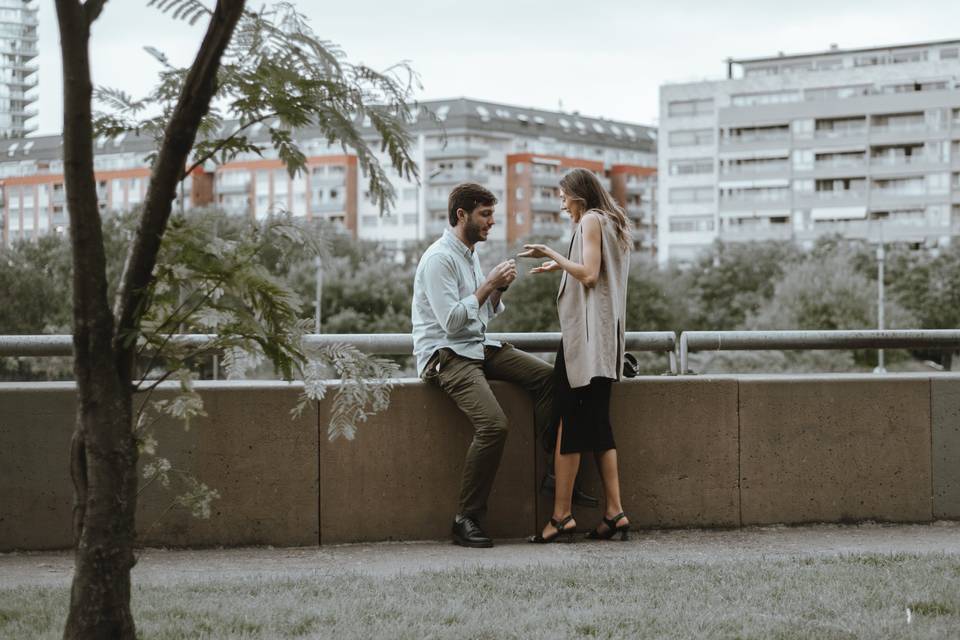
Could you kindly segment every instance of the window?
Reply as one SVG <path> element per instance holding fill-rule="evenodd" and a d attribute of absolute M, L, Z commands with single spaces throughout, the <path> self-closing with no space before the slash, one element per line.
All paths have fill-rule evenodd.
<path fill-rule="evenodd" d="M 711 114 L 714 108 L 714 102 L 713 98 L 705 98 L 701 99 L 696 99 L 672 101 L 668 103 L 668 115 L 671 117 L 676 117 L 693 116 Z"/>
<path fill-rule="evenodd" d="M 927 192 L 930 194 L 944 194 L 949 192 L 950 186 L 948 173 L 936 173 L 926 175 Z"/>
<path fill-rule="evenodd" d="M 813 170 L 814 156 L 812 150 L 795 150 L 793 153 L 793 165 L 795 170 Z"/>
<path fill-rule="evenodd" d="M 668 142 L 670 147 L 694 146 L 713 144 L 713 133 L 712 129 L 696 129 L 694 130 L 679 130 L 670 132 L 668 136 Z"/>
<path fill-rule="evenodd" d="M 800 102 L 803 98 L 802 93 L 798 90 L 785 90 L 783 91 L 777 91 L 737 94 L 731 95 L 731 105 L 737 107 L 742 107 Z"/>
<path fill-rule="evenodd" d="M 814 119 L 800 119 L 792 121 L 791 126 L 792 131 L 795 138 L 810 138 L 813 136 L 814 126 Z"/>
<path fill-rule="evenodd" d="M 712 216 L 699 216 L 695 217 L 674 218 L 670 220 L 669 226 L 670 232 L 678 233 L 691 232 L 714 231 L 714 220 Z"/>
<path fill-rule="evenodd" d="M 525 169 L 525 163 L 521 162 L 517 162 L 515 166 L 515 173 L 520 174 L 524 173 Z"/>
<path fill-rule="evenodd" d="M 940 50 L 940 60 L 955 59 L 960 58 L 960 49 L 954 47 L 952 48 L 945 48 Z"/>
<path fill-rule="evenodd" d="M 670 163 L 670 175 L 686 175 L 705 174 L 713 172 L 713 159 L 708 157 L 702 158 L 693 158 L 672 160 Z"/>
<path fill-rule="evenodd" d="M 524 192 L 522 187 L 517 187 L 516 190 L 515 195 L 516 199 L 521 200 L 524 198 Z"/>
<path fill-rule="evenodd" d="M 703 187 L 694 187 L 672 188 L 669 191 L 669 203 L 712 202 L 714 193 L 712 185 Z"/>

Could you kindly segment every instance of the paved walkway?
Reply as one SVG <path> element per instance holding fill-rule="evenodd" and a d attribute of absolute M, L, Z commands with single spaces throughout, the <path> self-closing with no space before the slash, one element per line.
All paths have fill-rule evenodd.
<path fill-rule="evenodd" d="M 213 579 L 271 576 L 297 577 L 320 574 L 357 573 L 386 576 L 425 571 L 479 567 L 517 567 L 582 560 L 613 561 L 623 556 L 643 558 L 651 562 L 711 562 L 758 558 L 779 559 L 800 556 L 828 556 L 867 553 L 942 553 L 960 556 L 960 522 L 943 522 L 920 525 L 884 525 L 878 524 L 757 527 L 726 531 L 706 530 L 668 530 L 633 532 L 631 542 L 580 542 L 569 545 L 530 545 L 521 540 L 500 541 L 493 549 L 464 549 L 443 541 L 343 545 L 305 548 L 247 548 L 192 550 L 143 549 L 138 553 L 139 561 L 134 570 L 134 580 L 141 584 L 172 584 Z M 68 585 L 72 571 L 72 553 L 65 552 L 0 554 L 0 588 L 21 585 Z"/>

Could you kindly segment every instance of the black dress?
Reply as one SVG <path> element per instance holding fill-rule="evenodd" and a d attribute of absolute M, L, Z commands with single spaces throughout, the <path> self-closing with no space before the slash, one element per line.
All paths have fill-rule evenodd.
<path fill-rule="evenodd" d="M 559 425 L 562 419 L 563 429 L 560 450 L 562 454 L 590 452 L 598 453 L 616 448 L 609 416 L 610 395 L 613 379 L 596 377 L 585 387 L 571 389 L 568 380 L 563 352 L 563 346 L 561 341 L 554 364 L 554 394 L 553 417 L 543 439 L 544 447 L 551 452 L 555 449 Z"/>

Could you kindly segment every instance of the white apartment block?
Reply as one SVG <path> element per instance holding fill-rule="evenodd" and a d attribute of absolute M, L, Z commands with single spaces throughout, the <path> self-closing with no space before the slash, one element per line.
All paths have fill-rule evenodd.
<path fill-rule="evenodd" d="M 660 91 L 658 260 L 690 261 L 717 237 L 727 242 L 773 239 L 793 240 L 807 245 L 820 235 L 838 233 L 850 238 L 904 242 L 916 247 L 946 245 L 960 230 L 960 40 L 953 40 L 845 50 L 834 47 L 818 53 L 729 60 L 726 80 L 664 85 Z"/>
<path fill-rule="evenodd" d="M 0 0 L 0 138 L 22 138 L 37 128 L 27 123 L 38 114 L 33 107 L 39 97 L 32 92 L 38 85 L 38 66 L 32 62 L 38 56 L 37 43 L 38 7 L 34 0 Z"/>

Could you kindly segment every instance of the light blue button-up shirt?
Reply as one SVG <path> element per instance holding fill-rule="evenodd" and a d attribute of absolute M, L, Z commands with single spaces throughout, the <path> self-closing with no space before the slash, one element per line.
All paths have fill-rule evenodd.
<path fill-rule="evenodd" d="M 431 245 L 420 259 L 415 277 L 411 312 L 414 348 L 418 372 L 421 376 L 428 361 L 436 350 L 446 347 L 465 358 L 484 360 L 484 345 L 500 346 L 499 342 L 486 337 L 485 332 L 490 319 L 505 309 L 501 302 L 495 309 L 489 299 L 481 308 L 475 292 L 485 279 L 476 252 L 468 247 L 448 228 L 440 238 Z"/>

